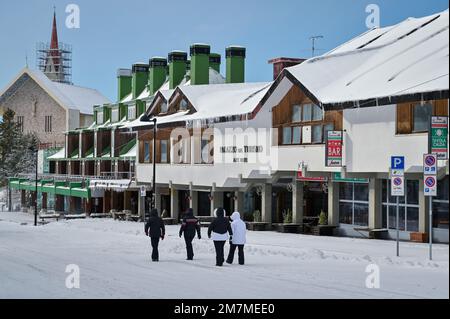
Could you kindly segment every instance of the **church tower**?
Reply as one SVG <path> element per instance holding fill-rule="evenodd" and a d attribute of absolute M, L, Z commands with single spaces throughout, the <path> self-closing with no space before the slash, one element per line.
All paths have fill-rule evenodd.
<path fill-rule="evenodd" d="M 37 48 L 37 66 L 51 81 L 68 84 L 72 84 L 71 79 L 71 74 L 72 50 L 70 46 L 58 41 L 58 35 L 56 17 L 56 12 L 54 12 L 52 29 L 51 42 L 49 43 L 38 43 Z"/>

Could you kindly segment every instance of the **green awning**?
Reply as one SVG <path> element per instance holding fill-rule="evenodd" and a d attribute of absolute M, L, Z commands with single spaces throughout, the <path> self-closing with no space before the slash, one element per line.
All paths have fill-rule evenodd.
<path fill-rule="evenodd" d="M 125 146 L 121 148 L 120 153 L 120 157 L 130 157 L 132 156 L 127 156 L 125 155 L 129 155 L 130 151 L 136 146 L 136 141 L 137 140 L 133 139 L 129 141 Z M 134 158 L 136 155 L 137 154 L 134 154 Z"/>

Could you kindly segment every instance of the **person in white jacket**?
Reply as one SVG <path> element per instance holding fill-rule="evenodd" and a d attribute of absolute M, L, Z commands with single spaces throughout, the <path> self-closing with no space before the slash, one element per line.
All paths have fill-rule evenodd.
<path fill-rule="evenodd" d="M 229 255 L 226 262 L 229 264 L 233 263 L 235 251 L 238 249 L 238 259 L 240 265 L 244 265 L 245 261 L 244 252 L 244 247 L 246 243 L 246 233 L 247 231 L 245 222 L 241 220 L 240 212 L 234 212 L 231 217 L 232 221 L 231 226 L 233 235 L 230 241 L 230 248 Z"/>

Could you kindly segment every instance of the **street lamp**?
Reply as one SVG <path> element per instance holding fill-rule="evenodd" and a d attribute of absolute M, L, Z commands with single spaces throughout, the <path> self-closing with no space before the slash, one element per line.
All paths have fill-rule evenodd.
<path fill-rule="evenodd" d="M 156 145 L 157 138 L 156 140 L 157 128 L 157 120 L 158 119 L 154 118 L 152 119 L 153 123 L 153 172 L 152 191 L 152 200 L 151 207 L 152 209 L 156 208 L 156 148 L 157 150 Z"/>

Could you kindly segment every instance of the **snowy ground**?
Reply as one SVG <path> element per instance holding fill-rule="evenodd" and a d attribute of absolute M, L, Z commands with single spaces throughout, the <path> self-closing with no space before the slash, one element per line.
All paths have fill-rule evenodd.
<path fill-rule="evenodd" d="M 428 245 L 401 242 L 401 258 L 395 258 L 395 242 L 341 238 L 327 238 L 287 234 L 250 232 L 246 249 L 247 264 L 243 266 L 234 265 L 216 269 L 212 244 L 206 237 L 207 230 L 203 229 L 203 239 L 194 243 L 197 258 L 192 262 L 185 261 L 184 242 L 177 237 L 178 227 L 168 226 L 168 236 L 161 246 L 161 263 L 151 263 L 149 259 L 150 241 L 143 235 L 143 224 L 108 220 L 95 220 L 61 221 L 38 227 L 32 227 L 32 215 L 17 213 L 0 213 L 0 298 L 188 298 L 199 299 L 203 298 L 228 299 L 253 298 L 257 299 L 306 298 L 449 298 L 449 245 L 434 245 L 435 261 L 427 261 Z M 376 263 L 380 268 L 380 289 L 366 289 L 366 266 Z M 67 274 L 65 270 L 70 263 L 80 266 L 80 289 L 67 289 L 65 283 Z"/>

